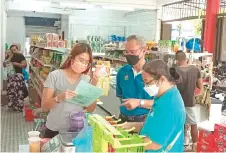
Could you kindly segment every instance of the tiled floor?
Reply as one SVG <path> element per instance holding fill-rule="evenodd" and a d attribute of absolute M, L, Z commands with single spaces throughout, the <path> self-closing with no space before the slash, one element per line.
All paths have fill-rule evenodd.
<path fill-rule="evenodd" d="M 1 109 L 1 148 L 1 152 L 18 152 L 18 148 L 20 144 L 27 144 L 27 132 L 31 130 L 32 130 L 33 124 L 28 122 L 25 122 L 23 115 L 23 113 L 10 112 L 8 111 L 6 106 L 2 106 Z"/>
<path fill-rule="evenodd" d="M 20 145 L 29 143 L 27 141 L 27 132 L 33 129 L 33 123 L 31 122 L 26 122 L 23 116 L 23 113 L 21 113 L 11 112 L 7 111 L 7 106 L 2 106 L 1 109 L 1 148 L 0 152 L 18 152 L 19 146 Z M 93 112 L 104 116 L 109 115 L 100 108 L 98 106 L 96 110 L 97 111 Z"/>

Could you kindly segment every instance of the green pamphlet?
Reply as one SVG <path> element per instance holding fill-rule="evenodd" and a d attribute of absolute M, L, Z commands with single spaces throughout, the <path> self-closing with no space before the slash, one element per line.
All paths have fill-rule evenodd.
<path fill-rule="evenodd" d="M 80 105 L 86 107 L 87 107 L 94 102 L 101 96 L 102 96 L 104 92 L 103 89 L 96 87 L 82 80 L 81 80 L 79 84 L 78 85 L 75 90 L 76 96 L 69 100 L 66 101 L 68 102 Z"/>

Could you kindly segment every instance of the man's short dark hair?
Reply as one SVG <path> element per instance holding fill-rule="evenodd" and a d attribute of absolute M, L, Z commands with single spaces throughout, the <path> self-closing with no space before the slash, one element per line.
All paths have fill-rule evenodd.
<path fill-rule="evenodd" d="M 186 54 L 182 51 L 177 51 L 175 58 L 175 59 L 179 61 L 183 61 L 186 60 Z"/>

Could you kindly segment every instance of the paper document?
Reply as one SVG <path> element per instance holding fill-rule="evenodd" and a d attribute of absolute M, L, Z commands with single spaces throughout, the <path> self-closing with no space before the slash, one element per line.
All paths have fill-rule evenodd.
<path fill-rule="evenodd" d="M 75 90 L 76 94 L 76 96 L 69 100 L 66 100 L 69 102 L 80 105 L 86 107 L 93 103 L 95 101 L 101 96 L 103 95 L 104 91 L 103 89 L 96 87 L 86 82 L 81 80 L 79 84 L 78 85 Z"/>

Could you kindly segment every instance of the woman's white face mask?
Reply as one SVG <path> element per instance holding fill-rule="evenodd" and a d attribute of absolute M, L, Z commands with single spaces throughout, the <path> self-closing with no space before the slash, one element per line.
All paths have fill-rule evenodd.
<path fill-rule="evenodd" d="M 154 85 L 145 86 L 144 89 L 151 97 L 153 97 L 157 96 L 159 91 L 159 87 L 157 87 L 157 84 L 152 84 Z"/>

